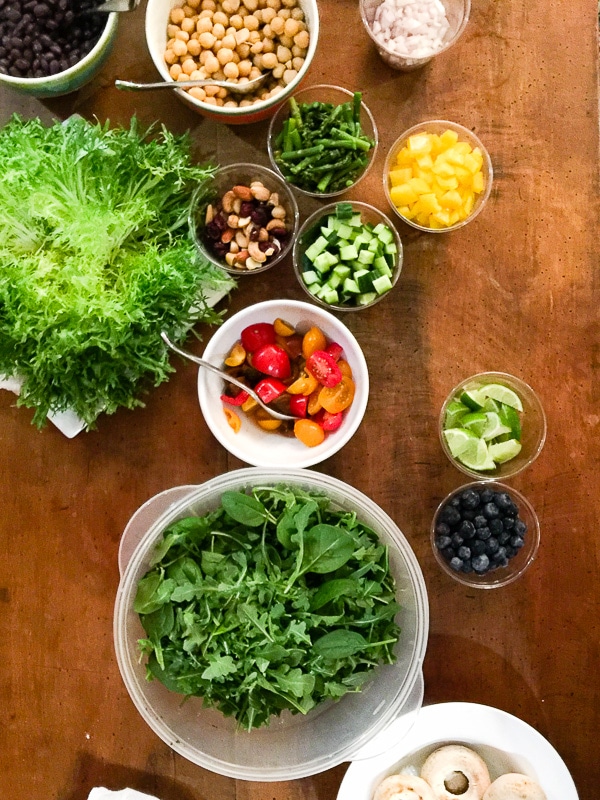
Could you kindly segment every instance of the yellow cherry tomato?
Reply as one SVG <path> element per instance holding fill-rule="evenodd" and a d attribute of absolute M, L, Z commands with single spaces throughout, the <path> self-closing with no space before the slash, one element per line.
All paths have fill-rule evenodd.
<path fill-rule="evenodd" d="M 347 376 L 343 376 L 341 381 L 333 387 L 323 387 L 319 393 L 319 400 L 323 408 L 330 413 L 337 413 L 345 410 L 352 404 L 355 392 L 355 385 L 353 380 Z"/>
<path fill-rule="evenodd" d="M 303 444 L 309 447 L 317 446 L 323 442 L 325 438 L 325 433 L 322 427 L 312 420 L 306 419 L 299 419 L 294 424 L 294 434 Z"/>
<path fill-rule="evenodd" d="M 323 332 L 318 327 L 314 326 L 305 333 L 302 342 L 302 354 L 305 360 L 309 358 L 316 350 L 325 350 L 327 346 L 327 341 Z"/>

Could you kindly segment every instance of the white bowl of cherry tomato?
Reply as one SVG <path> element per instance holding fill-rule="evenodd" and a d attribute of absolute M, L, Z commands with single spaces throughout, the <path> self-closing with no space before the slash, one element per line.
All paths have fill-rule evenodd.
<path fill-rule="evenodd" d="M 276 410 L 295 417 L 289 422 L 273 418 L 242 389 L 205 370 L 199 370 L 198 389 L 201 410 L 213 435 L 232 454 L 250 465 L 264 467 L 308 467 L 323 461 L 336 453 L 351 439 L 362 421 L 368 400 L 369 382 L 367 365 L 359 344 L 347 327 L 327 311 L 308 303 L 290 300 L 272 300 L 252 305 L 225 321 L 206 345 L 203 357 L 255 391 L 265 403 Z"/>

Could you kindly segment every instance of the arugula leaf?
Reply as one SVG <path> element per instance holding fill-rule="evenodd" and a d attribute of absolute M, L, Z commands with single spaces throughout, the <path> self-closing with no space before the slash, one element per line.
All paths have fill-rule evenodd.
<path fill-rule="evenodd" d="M 207 292 L 213 289 L 227 291 L 235 285 L 223 271 L 199 259 L 187 229 L 187 209 L 194 187 L 212 171 L 211 167 L 191 164 L 189 136 L 176 137 L 165 128 L 142 131 L 134 118 L 129 129 L 90 123 L 78 116 L 46 128 L 39 119 L 25 121 L 15 115 L 0 131 L 0 374 L 23 379 L 17 404 L 35 409 L 33 422 L 42 428 L 48 413 L 73 410 L 91 430 L 99 414 L 143 405 L 141 394 L 167 380 L 173 369 L 159 331 L 164 330 L 178 342 L 197 321 L 219 324 L 221 317 L 207 304 Z"/>
<path fill-rule="evenodd" d="M 360 691 L 378 664 L 393 663 L 400 632 L 394 620 L 398 607 L 387 550 L 353 512 L 338 510 L 325 496 L 279 485 L 223 494 L 218 508 L 203 516 L 180 520 L 165 530 L 148 573 L 139 581 L 135 606 L 148 637 L 139 641 L 140 653 L 148 657 L 147 677 L 158 679 L 177 693 L 202 697 L 204 704 L 235 718 L 241 727 L 249 730 L 269 723 L 271 717 L 285 712 L 306 714 L 324 700 L 337 700 L 349 691 Z"/>

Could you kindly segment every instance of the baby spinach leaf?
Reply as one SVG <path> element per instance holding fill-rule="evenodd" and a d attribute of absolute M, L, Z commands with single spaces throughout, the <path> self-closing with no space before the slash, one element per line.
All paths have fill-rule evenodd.
<path fill-rule="evenodd" d="M 174 582 L 169 579 L 164 579 L 161 573 L 150 573 L 139 581 L 136 596 L 134 603 L 134 610 L 140 614 L 149 614 L 156 610 L 169 601 L 171 593 L 175 586 Z"/>
<path fill-rule="evenodd" d="M 345 532 L 332 525 L 322 523 L 314 526 L 304 535 L 304 555 L 302 563 L 302 572 L 312 572 L 321 574 L 335 571 L 345 564 L 352 556 L 354 549 L 354 543 L 351 537 Z"/>
<path fill-rule="evenodd" d="M 340 578 L 324 582 L 311 599 L 311 609 L 316 610 L 321 608 L 328 603 L 343 596 L 356 597 L 360 588 L 359 582 L 352 578 Z"/>
<path fill-rule="evenodd" d="M 221 502 L 224 509 L 231 518 L 240 523 L 252 527 L 256 527 L 263 524 L 267 515 L 263 504 L 254 498 L 243 493 L 230 491 L 224 493 L 221 497 Z"/>
<path fill-rule="evenodd" d="M 365 638 L 359 633 L 352 631 L 338 629 L 327 634 L 315 641 L 313 649 L 316 654 L 326 659 L 336 660 L 354 655 L 364 649 L 368 644 Z"/>

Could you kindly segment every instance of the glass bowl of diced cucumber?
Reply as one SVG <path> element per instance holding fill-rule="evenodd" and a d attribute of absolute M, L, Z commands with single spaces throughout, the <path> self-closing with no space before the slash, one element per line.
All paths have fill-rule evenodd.
<path fill-rule="evenodd" d="M 358 201 L 331 203 L 317 210 L 304 222 L 294 243 L 293 256 L 294 269 L 300 284 L 313 301 L 327 308 L 342 311 L 354 311 L 370 307 L 386 297 L 398 280 L 403 264 L 403 249 L 400 237 L 390 219 L 375 207 Z"/>
<path fill-rule="evenodd" d="M 472 376 L 460 382 L 448 395 L 441 409 L 439 420 L 440 442 L 445 453 L 455 466 L 464 473 L 482 480 L 505 479 L 515 476 L 531 464 L 541 452 L 546 439 L 546 417 L 541 403 L 537 395 L 529 385 L 519 378 L 503 372 L 484 372 Z"/>
<path fill-rule="evenodd" d="M 488 151 L 472 130 L 454 122 L 443 120 L 433 120 L 423 122 L 408 129 L 394 142 L 387 155 L 383 176 L 384 191 L 394 213 L 404 222 L 420 231 L 438 233 L 457 230 L 473 220 L 483 209 L 490 195 L 493 179 L 493 167 Z"/>
<path fill-rule="evenodd" d="M 268 152 L 273 167 L 284 180 L 304 195 L 320 198 L 332 198 L 350 190 L 362 180 L 373 164 L 378 146 L 378 133 L 373 115 L 362 100 L 362 93 L 333 85 L 322 84 L 304 88 L 296 92 L 285 102 L 271 119 L 267 139 Z"/>

